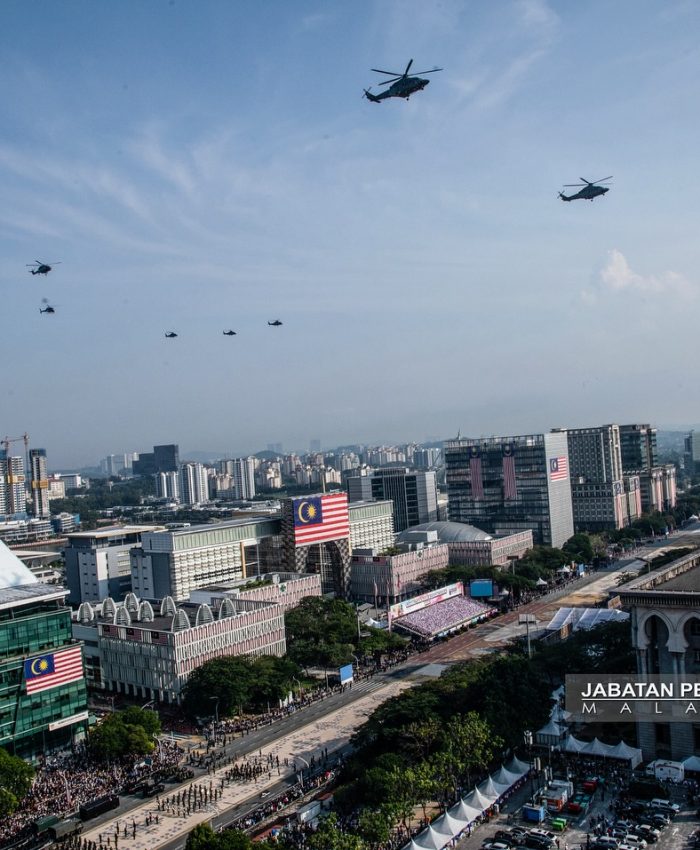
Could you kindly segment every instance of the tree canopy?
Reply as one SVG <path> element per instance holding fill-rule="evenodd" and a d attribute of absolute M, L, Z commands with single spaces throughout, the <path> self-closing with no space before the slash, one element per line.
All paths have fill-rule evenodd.
<path fill-rule="evenodd" d="M 34 776 L 34 769 L 22 759 L 12 755 L 0 747 L 0 816 L 8 816 L 13 813 L 30 790 Z"/>
<path fill-rule="evenodd" d="M 122 711 L 109 714 L 90 732 L 88 743 L 91 751 L 97 758 L 107 761 L 112 760 L 128 755 L 146 755 L 152 752 L 155 746 L 153 738 L 160 733 L 161 727 L 157 711 L 144 710 L 136 706 L 132 706 Z"/>

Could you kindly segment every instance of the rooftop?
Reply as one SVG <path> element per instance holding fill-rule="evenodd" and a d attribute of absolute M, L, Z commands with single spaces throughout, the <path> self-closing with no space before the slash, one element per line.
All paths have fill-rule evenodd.
<path fill-rule="evenodd" d="M 118 526 L 110 526 L 89 531 L 73 532 L 66 535 L 69 539 L 105 539 L 111 537 L 122 536 L 126 534 L 138 534 L 147 532 L 165 530 L 164 526 L 158 525 L 120 525 Z"/>
<path fill-rule="evenodd" d="M 29 568 L 21 561 L 17 554 L 13 552 L 0 540 L 0 588 L 7 587 L 13 587 L 16 585 L 25 585 L 36 581 L 36 580 Z"/>
<path fill-rule="evenodd" d="M 700 593 L 700 568 L 696 567 L 685 572 L 663 581 L 657 584 L 653 589 L 657 591 L 684 592 Z"/>
<path fill-rule="evenodd" d="M 62 599 L 67 595 L 68 591 L 64 588 L 37 582 L 32 575 L 34 582 L 10 587 L 0 588 L 0 609 L 5 609 L 31 602 L 54 599 Z"/>
<path fill-rule="evenodd" d="M 396 535 L 396 543 L 411 541 L 411 533 L 433 531 L 437 532 L 439 543 L 445 543 L 487 541 L 494 540 L 493 536 L 471 525 L 464 523 L 444 521 L 433 521 L 419 525 L 412 526 Z"/>

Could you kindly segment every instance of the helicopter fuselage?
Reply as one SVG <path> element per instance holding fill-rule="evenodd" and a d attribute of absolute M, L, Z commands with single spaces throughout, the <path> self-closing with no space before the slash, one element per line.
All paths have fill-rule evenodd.
<path fill-rule="evenodd" d="M 422 90 L 429 84 L 430 80 L 418 77 L 409 77 L 399 80 L 391 85 L 386 91 L 376 95 L 368 94 L 368 99 L 374 102 L 379 102 L 384 99 L 395 97 L 408 99 L 410 95 Z"/>
<path fill-rule="evenodd" d="M 598 186 L 594 185 L 590 185 L 585 187 L 575 194 L 567 196 L 560 192 L 561 199 L 565 201 L 570 201 L 580 199 L 592 200 L 597 197 L 603 195 L 609 191 L 609 187 Z"/>
<path fill-rule="evenodd" d="M 30 272 L 34 275 L 39 274 L 46 275 L 52 270 L 51 266 L 45 265 L 40 265 L 35 269 L 31 269 Z"/>

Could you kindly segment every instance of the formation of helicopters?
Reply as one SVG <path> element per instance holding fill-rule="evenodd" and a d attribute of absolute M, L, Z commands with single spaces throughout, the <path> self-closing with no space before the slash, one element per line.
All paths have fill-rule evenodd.
<path fill-rule="evenodd" d="M 364 96 L 374 104 L 390 98 L 400 98 L 408 100 L 411 95 L 426 88 L 430 81 L 419 74 L 429 74 L 444 70 L 436 67 L 428 71 L 416 72 L 412 76 L 408 76 L 414 60 L 410 59 L 403 73 L 372 68 L 374 72 L 388 76 L 390 78 L 379 83 L 380 86 L 389 85 L 388 89 L 378 94 L 372 94 L 371 89 L 364 89 Z M 592 201 L 597 197 L 603 197 L 609 190 L 609 182 L 613 176 L 609 176 L 592 182 L 580 177 L 580 183 L 564 184 L 564 188 L 578 188 L 577 192 L 567 195 L 562 190 L 557 195 L 562 201 L 587 200 Z M 27 265 L 32 275 L 47 275 L 58 262 L 48 263 L 37 260 Z M 45 306 L 39 310 L 41 314 L 53 314 L 57 311 L 45 298 L 41 300 Z M 268 326 L 279 327 L 283 324 L 279 319 L 267 322 Z M 237 335 L 236 331 L 229 329 L 223 331 L 223 335 L 230 337 Z M 177 338 L 178 334 L 172 330 L 165 333 L 167 339 Z"/>

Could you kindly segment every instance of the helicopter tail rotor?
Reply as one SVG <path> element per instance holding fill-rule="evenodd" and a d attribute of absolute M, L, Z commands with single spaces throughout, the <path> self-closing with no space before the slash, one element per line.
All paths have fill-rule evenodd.
<path fill-rule="evenodd" d="M 363 97 L 365 97 L 372 102 L 376 103 L 380 103 L 381 99 L 377 96 L 376 96 L 371 93 L 371 89 L 364 89 L 364 93 Z"/>

